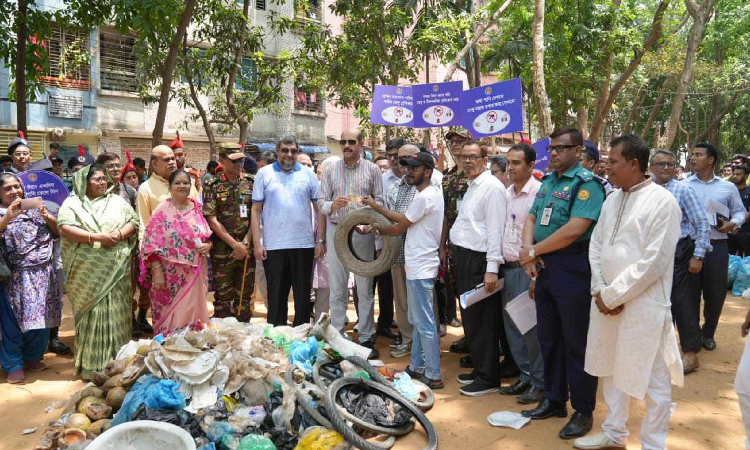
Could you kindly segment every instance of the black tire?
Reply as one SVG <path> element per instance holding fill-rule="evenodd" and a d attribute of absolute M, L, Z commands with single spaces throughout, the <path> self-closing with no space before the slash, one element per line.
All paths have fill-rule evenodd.
<path fill-rule="evenodd" d="M 383 242 L 383 247 L 379 257 L 372 261 L 364 261 L 357 257 L 352 250 L 351 245 L 352 233 L 356 233 L 355 229 L 356 225 L 375 223 L 389 225 L 393 223 L 383 215 L 367 206 L 350 212 L 338 223 L 334 239 L 335 249 L 340 262 L 347 270 L 357 275 L 368 277 L 374 277 L 382 274 L 391 269 L 398 257 L 401 247 L 401 236 L 382 236 Z"/>
<path fill-rule="evenodd" d="M 324 427 L 329 429 L 333 429 L 333 426 L 329 420 L 324 417 L 309 403 L 308 403 L 298 385 L 294 380 L 293 374 L 296 366 L 290 365 L 285 374 L 285 380 L 286 382 L 296 394 L 296 401 L 308 415 L 319 424 Z M 312 384 L 317 390 L 316 394 L 320 396 L 321 400 L 325 403 L 325 395 L 323 391 L 313 384 Z"/>
<path fill-rule="evenodd" d="M 357 356 L 349 356 L 344 359 L 361 368 L 369 375 L 372 380 L 385 385 L 390 385 L 389 380 L 385 377 L 373 366 L 365 359 Z"/>
<path fill-rule="evenodd" d="M 382 448 L 366 440 L 360 436 L 350 427 L 339 413 L 340 409 L 336 402 L 337 394 L 342 388 L 358 384 L 362 384 L 389 397 L 412 414 L 424 429 L 428 437 L 428 442 L 424 450 L 436 450 L 438 446 L 438 435 L 432 423 L 415 405 L 392 388 L 373 381 L 357 378 L 342 378 L 334 382 L 326 393 L 325 401 L 327 411 L 335 430 L 342 434 L 349 443 L 362 450 L 382 450 Z"/>
<path fill-rule="evenodd" d="M 322 391 L 326 391 L 330 385 L 334 381 L 332 380 L 326 384 L 326 380 L 330 378 L 325 377 L 320 374 L 320 368 L 324 365 L 331 364 L 335 364 L 335 362 L 331 360 L 327 359 L 318 359 L 313 366 L 313 370 L 312 375 L 315 385 L 319 387 Z"/>
<path fill-rule="evenodd" d="M 422 411 L 426 412 L 432 409 L 435 400 L 433 391 L 428 386 L 421 382 L 417 380 L 412 380 L 416 385 L 420 385 L 420 394 L 425 394 L 420 396 L 417 400 L 412 402 Z"/>

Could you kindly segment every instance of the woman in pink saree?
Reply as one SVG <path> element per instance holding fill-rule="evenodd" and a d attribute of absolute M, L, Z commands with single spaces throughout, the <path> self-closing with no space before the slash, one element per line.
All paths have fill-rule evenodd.
<path fill-rule="evenodd" d="M 152 310 L 155 334 L 167 335 L 181 328 L 208 321 L 208 313 L 206 304 L 207 290 L 207 256 L 211 247 L 211 241 L 207 241 L 212 232 L 203 216 L 200 204 L 189 197 L 191 182 L 190 176 L 184 171 L 178 170 L 170 176 L 169 183 L 171 197 L 158 206 L 148 223 L 141 252 L 141 277 L 143 285 L 150 288 L 149 294 L 152 304 Z"/>

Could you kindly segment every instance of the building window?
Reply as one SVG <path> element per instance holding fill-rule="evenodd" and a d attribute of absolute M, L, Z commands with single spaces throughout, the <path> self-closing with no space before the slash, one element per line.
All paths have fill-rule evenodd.
<path fill-rule="evenodd" d="M 258 76 L 256 67 L 252 58 L 243 56 L 242 59 L 242 64 L 236 75 L 235 84 L 235 89 L 240 90 L 250 90 L 257 81 Z"/>
<path fill-rule="evenodd" d="M 322 21 L 322 13 L 320 4 L 320 0 L 295 0 L 296 9 L 298 18 L 302 18 L 309 19 L 317 21 Z"/>
<path fill-rule="evenodd" d="M 43 78 L 43 84 L 47 86 L 81 90 L 88 90 L 90 86 L 90 62 L 91 54 L 89 46 L 89 32 L 67 30 L 59 27 L 56 23 L 52 23 L 50 40 L 42 44 L 47 48 L 49 60 L 49 71 Z"/>
<path fill-rule="evenodd" d="M 266 0 L 255 0 L 255 9 L 261 11 L 265 11 L 266 9 Z"/>
<path fill-rule="evenodd" d="M 298 80 L 296 84 L 294 102 L 295 110 L 319 113 L 323 113 L 323 100 L 318 89 L 315 89 L 308 86 L 303 81 Z"/>
<path fill-rule="evenodd" d="M 106 90 L 128 92 L 134 93 L 138 91 L 138 87 L 136 79 L 136 62 L 133 49 L 135 44 L 135 39 L 132 37 L 113 32 L 108 32 L 102 31 L 100 35 L 100 79 L 101 89 Z"/>

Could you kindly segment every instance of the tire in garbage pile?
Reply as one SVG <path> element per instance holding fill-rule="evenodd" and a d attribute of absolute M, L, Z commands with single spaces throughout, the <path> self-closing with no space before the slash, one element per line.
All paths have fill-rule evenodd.
<path fill-rule="evenodd" d="M 364 358 L 356 356 L 349 356 L 344 359 L 359 367 L 369 375 L 372 380 L 382 384 L 389 385 L 388 379 L 384 376 L 373 366 Z"/>
<path fill-rule="evenodd" d="M 420 395 L 417 400 L 412 402 L 422 411 L 427 412 L 433 408 L 434 404 L 434 394 L 432 390 L 425 384 L 420 381 L 416 380 L 412 380 L 417 387 L 420 393 Z"/>
<path fill-rule="evenodd" d="M 392 387 L 392 383 L 364 358 L 353 356 L 344 358 L 348 361 L 364 370 L 371 378 L 373 380 L 382 384 Z M 425 412 L 429 411 L 434 405 L 434 393 L 427 385 L 417 380 L 413 380 L 420 392 L 424 394 L 424 399 L 421 394 L 419 399 L 412 401 L 421 411 Z"/>
<path fill-rule="evenodd" d="M 321 415 L 319 411 L 315 408 L 307 401 L 298 385 L 294 380 L 294 371 L 296 367 L 295 365 L 290 365 L 285 374 L 285 382 L 289 385 L 296 395 L 297 402 L 308 415 L 319 424 L 324 427 L 330 429 L 334 429 L 330 421 Z M 316 385 L 312 384 L 317 389 L 316 394 L 320 396 L 320 401 L 325 402 L 325 395 L 322 389 L 318 388 Z"/>
<path fill-rule="evenodd" d="M 312 375 L 314 383 L 322 390 L 325 391 L 335 379 L 327 383 L 325 381 L 331 379 L 327 376 L 325 377 L 319 373 L 322 366 L 332 364 L 338 364 L 330 359 L 318 359 L 313 366 L 313 371 Z"/>
<path fill-rule="evenodd" d="M 357 225 L 375 223 L 389 225 L 393 223 L 383 215 L 367 206 L 349 212 L 337 226 L 334 238 L 334 245 L 339 260 L 345 269 L 359 276 L 372 277 L 379 276 L 392 268 L 400 252 L 401 236 L 382 236 L 383 246 L 380 254 L 374 261 L 364 261 L 357 257 L 352 250 L 351 239 Z"/>
<path fill-rule="evenodd" d="M 391 387 L 369 380 L 357 378 L 343 378 L 334 381 L 326 392 L 325 403 L 330 420 L 335 430 L 342 434 L 349 443 L 362 450 L 381 450 L 381 448 L 358 435 L 346 422 L 340 413 L 340 409 L 336 401 L 338 392 L 343 388 L 358 384 L 362 384 L 390 398 L 411 414 L 423 427 L 428 438 L 428 442 L 423 450 L 436 450 L 438 446 L 438 435 L 433 425 L 423 412 L 418 409 L 415 405 Z"/>

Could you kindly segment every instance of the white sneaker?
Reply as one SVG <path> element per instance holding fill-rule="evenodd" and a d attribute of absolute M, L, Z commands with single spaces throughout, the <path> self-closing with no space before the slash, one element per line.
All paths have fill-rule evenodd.
<path fill-rule="evenodd" d="M 402 344 L 392 349 L 390 353 L 392 357 L 397 358 L 408 356 L 411 354 L 411 344 Z"/>
<path fill-rule="evenodd" d="M 574 448 L 584 450 L 592 450 L 609 449 L 613 450 L 618 449 L 625 449 L 627 444 L 619 444 L 611 440 L 604 432 L 591 436 L 586 436 L 579 438 L 574 441 Z"/>

